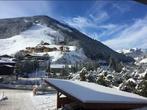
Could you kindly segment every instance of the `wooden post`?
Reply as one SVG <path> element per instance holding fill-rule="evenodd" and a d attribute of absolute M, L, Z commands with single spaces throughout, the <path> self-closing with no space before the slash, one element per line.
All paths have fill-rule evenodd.
<path fill-rule="evenodd" d="M 66 97 L 68 96 L 64 97 L 61 97 L 62 93 L 61 94 L 58 90 L 57 93 L 57 109 L 62 107 L 66 104 L 67 104 L 74 102 L 70 99 L 72 98 Z"/>
<path fill-rule="evenodd" d="M 61 107 L 60 100 L 61 92 L 60 94 L 58 90 L 57 93 L 57 109 Z"/>
<path fill-rule="evenodd" d="M 57 110 L 58 110 L 59 105 L 59 101 L 58 103 L 59 99 L 59 92 L 57 90 Z"/>

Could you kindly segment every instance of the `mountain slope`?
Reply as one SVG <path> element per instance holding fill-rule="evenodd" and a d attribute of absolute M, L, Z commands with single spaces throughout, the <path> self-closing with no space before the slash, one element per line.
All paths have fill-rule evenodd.
<path fill-rule="evenodd" d="M 68 45 L 77 46 L 78 48 L 82 48 L 84 52 L 87 57 L 93 60 L 102 59 L 108 60 L 110 57 L 120 61 L 127 62 L 134 61 L 133 59 L 122 54 L 118 53 L 106 46 L 100 42 L 92 39 L 86 35 L 73 28 L 72 28 L 69 26 L 59 22 L 58 21 L 47 16 L 35 16 L 31 17 L 23 17 L 19 18 L 1 19 L 0 22 L 0 42 L 5 42 L 0 44 L 0 53 L 5 50 L 6 51 L 8 51 L 7 48 L 9 47 L 9 51 L 12 50 L 17 48 L 15 47 L 25 48 L 26 45 L 27 46 L 33 46 L 43 39 L 52 44 L 59 44 L 64 41 L 64 45 Z M 7 46 L 8 43 L 13 44 L 11 43 L 15 43 L 15 46 Z M 16 40 L 20 40 L 18 41 L 22 43 L 20 44 L 25 44 L 25 46 L 24 45 L 20 45 Z M 40 28 L 41 32 L 38 32 Z M 15 40 L 10 40 L 10 39 L 14 39 Z M 18 37 L 17 38 L 17 39 L 14 38 Z"/>
<path fill-rule="evenodd" d="M 1 43 L 0 46 L 0 50 L 1 50 L 0 54 L 11 54 L 17 52 L 19 50 L 25 49 L 26 47 L 30 47 L 35 46 L 40 43 L 40 42 L 45 40 L 47 42 L 50 44 L 54 44 L 55 43 L 54 38 L 50 35 L 54 35 L 54 37 L 56 36 L 60 36 L 60 38 L 61 42 L 64 38 L 61 34 L 58 33 L 58 31 L 54 31 L 53 29 L 46 26 L 41 25 L 37 24 L 35 26 L 35 24 L 27 30 L 22 32 L 18 35 L 13 36 L 9 38 L 4 39 L 0 39 Z"/>

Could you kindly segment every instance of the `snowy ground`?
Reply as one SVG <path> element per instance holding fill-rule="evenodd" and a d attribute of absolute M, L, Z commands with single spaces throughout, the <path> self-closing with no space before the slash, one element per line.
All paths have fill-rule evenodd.
<path fill-rule="evenodd" d="M 0 101 L 0 110 L 56 110 L 56 94 L 53 92 L 51 92 L 45 95 L 40 95 L 34 96 L 32 95 L 32 91 L 23 90 L 19 90 L 5 89 L 0 89 L 0 99 L 4 91 L 4 95 L 8 97 L 8 100 L 2 101 Z M 137 110 L 147 110 L 147 108 L 143 108 L 141 109 L 134 109 Z"/>
<path fill-rule="evenodd" d="M 0 110 L 55 110 L 56 108 L 56 94 L 52 92 L 51 92 L 46 95 L 40 95 L 34 96 L 32 95 L 32 91 L 20 90 L 14 90 L 4 89 L 0 89 L 0 98 L 2 95 L 4 91 L 4 95 L 8 97 L 8 100 L 2 101 L 0 103 Z"/>
<path fill-rule="evenodd" d="M 147 58 L 145 58 L 141 60 L 140 63 L 147 63 Z"/>

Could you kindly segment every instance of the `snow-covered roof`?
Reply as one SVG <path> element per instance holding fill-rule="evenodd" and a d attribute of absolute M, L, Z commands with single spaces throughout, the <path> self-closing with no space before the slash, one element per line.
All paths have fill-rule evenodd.
<path fill-rule="evenodd" d="M 9 67 L 10 68 L 15 67 L 11 65 L 4 65 L 5 67 Z"/>
<path fill-rule="evenodd" d="M 14 61 L 8 60 L 0 60 L 0 63 L 16 63 Z"/>
<path fill-rule="evenodd" d="M 50 68 L 65 68 L 67 66 L 64 64 L 52 64 L 51 63 Z M 66 65 L 70 68 L 71 68 L 71 65 Z"/>
<path fill-rule="evenodd" d="M 139 103 L 147 104 L 147 98 L 131 93 L 125 92 L 112 88 L 106 87 L 93 83 L 86 82 L 82 81 L 75 81 L 67 80 L 55 79 L 49 78 L 49 79 L 45 81 L 50 84 L 54 87 L 59 88 L 59 90 L 65 91 L 63 92 L 69 94 L 73 97 L 74 97 L 84 103 L 130 103 L 134 104 Z"/>

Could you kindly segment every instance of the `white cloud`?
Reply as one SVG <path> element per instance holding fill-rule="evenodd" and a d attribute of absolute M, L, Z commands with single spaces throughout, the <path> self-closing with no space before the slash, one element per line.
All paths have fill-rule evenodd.
<path fill-rule="evenodd" d="M 95 14 L 91 14 L 89 15 L 92 20 L 98 23 L 102 23 L 104 21 L 108 20 L 109 16 L 107 12 L 103 11 L 100 12 Z"/>
<path fill-rule="evenodd" d="M 108 30 L 117 28 L 118 25 L 112 24 L 106 24 L 104 25 L 100 25 L 99 27 L 101 28 L 108 29 Z"/>
<path fill-rule="evenodd" d="M 110 39 L 111 35 L 112 37 L 118 37 L 120 35 L 120 31 L 124 30 L 128 25 L 124 24 L 123 25 L 113 24 L 105 24 L 107 25 L 102 25 L 98 27 L 106 29 L 101 33 L 99 34 L 99 38 L 104 38 L 102 37 L 109 39 Z M 114 36 L 114 35 L 115 35 L 116 36 Z"/>
<path fill-rule="evenodd" d="M 97 21 L 87 18 L 89 17 L 85 18 L 87 17 L 77 16 L 79 17 L 69 18 L 63 18 L 64 22 L 70 25 L 71 26 L 72 26 L 78 29 L 91 28 L 99 28 L 108 30 L 113 29 L 117 27 L 117 25 L 113 24 L 98 24 Z"/>
<path fill-rule="evenodd" d="M 110 24 L 112 23 L 108 24 L 105 24 L 101 23 L 103 24 L 98 24 L 97 21 L 93 21 L 92 19 L 84 17 L 78 16 L 79 17 L 69 18 L 61 18 L 65 21 L 64 22 L 73 27 L 77 29 L 87 35 L 95 39 L 100 40 L 100 38 L 105 37 L 105 35 L 110 35 L 115 33 L 121 30 L 126 26 L 124 25 L 120 26 L 116 24 Z M 100 32 L 98 32 L 95 30 L 99 30 L 98 31 L 102 29 L 104 31 Z M 95 31 L 95 33 L 93 30 L 92 32 L 88 29 L 94 29 Z"/>
<path fill-rule="evenodd" d="M 88 27 L 92 28 L 96 28 L 97 26 L 94 22 L 89 19 L 85 17 L 77 16 L 79 17 L 70 18 L 64 19 L 65 22 L 71 26 L 75 27 L 75 28 L 84 30 L 84 28 L 90 28 Z"/>
<path fill-rule="evenodd" d="M 134 24 L 132 25 L 128 25 L 126 29 L 125 27 L 125 29 L 120 31 L 119 34 L 115 34 L 114 38 L 108 40 L 103 42 L 104 43 L 114 49 L 132 48 L 136 47 L 139 48 L 147 48 L 147 21 L 146 23 L 147 19 L 147 16 L 143 19 L 136 20 Z"/>
<path fill-rule="evenodd" d="M 99 40 L 99 34 L 95 32 L 91 33 L 86 33 L 85 31 L 85 34 L 89 36 L 93 39 L 95 40 Z"/>
<path fill-rule="evenodd" d="M 94 21 L 98 23 L 101 23 L 109 19 L 109 15 L 107 11 L 106 12 L 105 8 L 108 4 L 110 2 L 99 1 L 98 1 L 94 2 L 94 3 L 87 13 L 88 16 Z"/>
<path fill-rule="evenodd" d="M 137 48 L 146 48 L 147 46 L 147 21 L 147 17 L 145 17 L 142 19 L 136 19 L 132 25 L 128 24 L 98 24 L 90 19 L 83 17 L 79 16 L 74 18 L 66 20 L 65 21 L 65 22 L 74 27 L 78 29 L 80 29 L 80 31 L 86 34 L 92 38 L 95 39 L 99 40 L 105 38 L 103 39 L 109 39 L 103 42 L 103 43 L 114 49 L 132 48 L 136 47 Z M 103 29 L 103 31 L 99 33 L 95 32 L 97 31 L 93 32 L 89 31 L 90 30 L 86 28 L 88 28 L 101 29 Z"/>
<path fill-rule="evenodd" d="M 118 10 L 119 12 L 124 13 L 130 11 L 131 7 L 131 4 L 133 4 L 134 1 L 126 1 L 127 2 L 121 1 L 116 1 L 114 2 L 113 2 L 112 6 L 113 8 Z M 129 2 L 133 2 L 131 3 Z M 129 5 L 128 6 L 128 4 L 129 4 Z"/>

